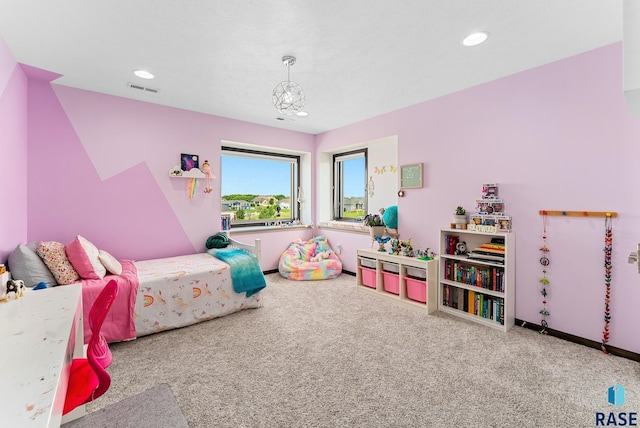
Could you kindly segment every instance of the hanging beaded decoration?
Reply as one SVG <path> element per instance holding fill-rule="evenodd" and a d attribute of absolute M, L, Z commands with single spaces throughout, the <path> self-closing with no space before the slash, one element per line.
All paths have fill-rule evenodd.
<path fill-rule="evenodd" d="M 542 270 L 543 276 L 539 281 L 542 287 L 540 291 L 543 297 L 542 301 L 543 307 L 539 312 L 542 316 L 540 334 L 547 334 L 548 323 L 547 322 L 546 317 L 550 315 L 546 307 L 547 301 L 547 292 L 546 288 L 550 283 L 547 277 L 547 272 L 546 268 L 551 263 L 547 256 L 550 251 L 547 246 L 546 226 L 547 224 L 547 216 L 546 212 L 543 212 L 543 245 L 540 249 L 542 255 L 539 261 L 543 268 Z"/>
<path fill-rule="evenodd" d="M 603 337 L 601 347 L 602 351 L 606 354 L 608 354 L 606 347 L 609 337 L 609 326 L 611 318 L 610 309 L 611 284 L 612 264 L 611 258 L 612 252 L 612 219 L 608 212 L 605 221 L 605 244 L 604 251 L 605 255 L 604 259 L 605 275 L 605 286 L 606 290 L 605 295 L 605 305 L 604 322 Z"/>

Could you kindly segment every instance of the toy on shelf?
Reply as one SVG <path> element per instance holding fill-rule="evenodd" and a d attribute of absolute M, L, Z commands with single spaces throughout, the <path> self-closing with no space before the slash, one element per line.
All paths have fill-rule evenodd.
<path fill-rule="evenodd" d="M 403 256 L 410 257 L 414 257 L 413 247 L 411 242 L 411 238 L 406 241 L 399 241 L 398 245 L 399 249 L 399 251 L 401 251 Z"/>
<path fill-rule="evenodd" d="M 467 229 L 476 231 L 492 233 L 501 232 L 510 232 L 512 228 L 512 218 L 504 214 L 505 210 L 505 205 L 503 200 L 498 198 L 498 185 L 495 183 L 482 184 L 482 195 L 480 199 L 476 199 L 476 212 L 470 215 L 470 219 Z"/>
<path fill-rule="evenodd" d="M 466 242 L 462 241 L 457 243 L 456 242 L 454 254 L 456 255 L 460 255 L 464 256 L 468 255 L 466 244 Z"/>
<path fill-rule="evenodd" d="M 374 238 L 378 243 L 379 244 L 379 248 L 378 251 L 381 252 L 386 252 L 385 244 L 390 241 L 391 238 L 389 237 L 388 236 L 383 238 L 383 237 L 378 236 Z"/>
<path fill-rule="evenodd" d="M 15 299 L 17 299 L 23 296 L 25 288 L 24 282 L 21 280 L 8 280 L 0 289 L 0 301 L 5 302 L 10 300 L 10 293 L 14 293 Z"/>
<path fill-rule="evenodd" d="M 421 248 L 416 251 L 416 257 L 417 259 L 426 261 L 433 260 L 435 257 L 435 252 L 431 251 L 429 247 L 428 247 L 424 250 Z"/>

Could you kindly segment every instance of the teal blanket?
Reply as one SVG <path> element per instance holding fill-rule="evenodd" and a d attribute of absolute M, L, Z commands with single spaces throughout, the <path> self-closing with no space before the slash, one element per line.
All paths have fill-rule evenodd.
<path fill-rule="evenodd" d="M 256 256 L 248 251 L 236 248 L 224 248 L 218 249 L 214 248 L 206 251 L 211 255 L 228 264 L 230 267 L 231 276 L 235 292 L 239 293 L 246 292 L 246 298 L 257 293 L 267 285 Z"/>

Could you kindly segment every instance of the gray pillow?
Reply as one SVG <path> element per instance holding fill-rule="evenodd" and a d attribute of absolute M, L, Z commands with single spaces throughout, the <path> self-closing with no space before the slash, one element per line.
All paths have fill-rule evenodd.
<path fill-rule="evenodd" d="M 56 286 L 57 284 L 51 272 L 34 250 L 37 244 L 33 243 L 28 246 L 20 244 L 16 248 L 8 257 L 8 269 L 13 279 L 23 280 L 26 287 L 32 287 L 36 285 L 40 282 L 45 282 L 49 287 Z"/>

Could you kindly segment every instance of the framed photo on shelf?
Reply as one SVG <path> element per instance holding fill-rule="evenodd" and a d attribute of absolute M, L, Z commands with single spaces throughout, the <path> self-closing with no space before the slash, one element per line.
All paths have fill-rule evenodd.
<path fill-rule="evenodd" d="M 181 169 L 184 171 L 188 171 L 192 169 L 193 168 L 199 168 L 199 160 L 197 155 L 191 154 L 183 154 L 185 153 L 181 154 Z"/>

